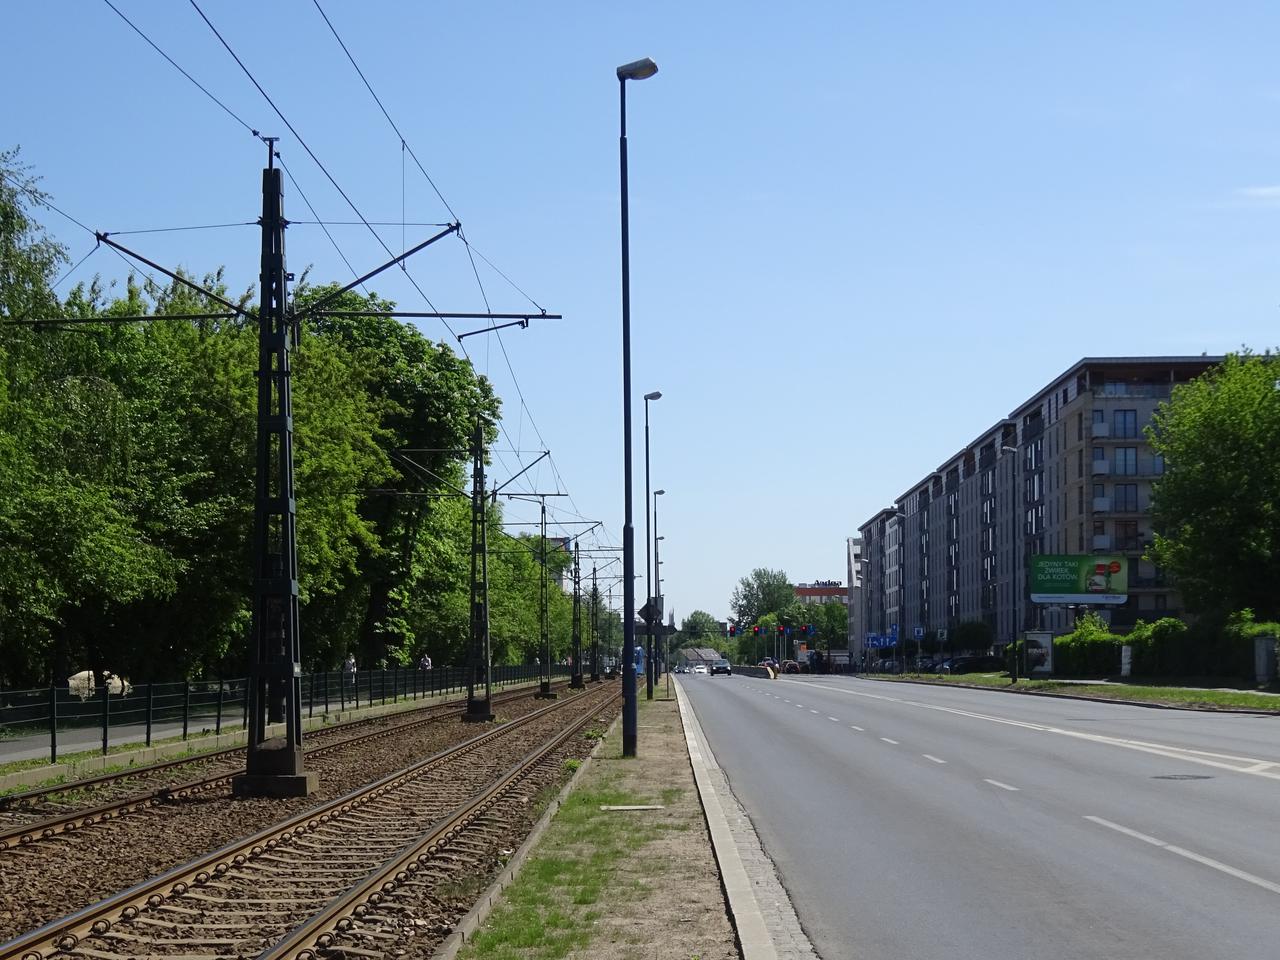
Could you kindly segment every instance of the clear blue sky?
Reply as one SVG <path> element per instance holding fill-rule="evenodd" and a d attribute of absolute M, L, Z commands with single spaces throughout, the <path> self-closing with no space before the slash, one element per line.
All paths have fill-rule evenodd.
<path fill-rule="evenodd" d="M 468 340 L 476 365 L 496 381 L 512 442 L 531 450 L 546 442 L 578 512 L 605 521 L 614 544 L 622 525 L 616 64 L 651 55 L 662 72 L 630 89 L 637 545 L 644 543 L 642 392 L 663 390 L 653 410 L 654 485 L 668 490 L 661 503 L 668 608 L 726 615 L 733 583 L 755 565 L 782 568 L 795 580 L 845 578 L 844 541 L 862 521 L 1081 355 L 1210 353 L 1277 343 L 1280 200 L 1280 84 L 1275 55 L 1280 9 L 1268 3 L 665 3 L 429 3 L 324 1 L 325 9 L 478 248 L 547 309 L 567 317 L 503 337 L 528 413 L 493 337 Z M 0 143 L 20 145 L 58 204 L 93 227 L 113 230 L 255 219 L 264 149 L 153 51 L 99 0 L 9 4 Z M 411 166 L 402 185 L 400 145 L 309 0 L 206 0 L 205 11 L 368 218 L 438 221 L 448 213 Z M 352 219 L 350 211 L 186 2 L 114 0 L 157 43 L 259 131 L 281 135 L 283 157 L 324 219 Z M 204 271 L 225 263 L 233 289 L 256 282 L 257 240 L 252 227 L 120 238 L 158 261 Z M 454 240 L 418 257 L 412 272 L 441 309 L 483 309 L 463 248 Z M 317 227 L 289 229 L 289 266 L 323 280 L 351 277 Z M 363 228 L 335 227 L 338 241 L 358 269 L 385 259 Z M 493 309 L 525 309 L 528 302 L 482 265 Z M 390 273 L 374 287 L 407 309 L 425 308 L 403 278 Z M 78 259 L 93 240 L 50 214 L 48 225 Z M 81 272 L 122 277 L 121 262 L 99 251 Z M 296 192 L 286 192 L 287 215 L 310 219 Z M 558 482 L 545 468 L 530 475 L 540 490 Z M 398 252 L 399 224 L 384 235 Z"/>

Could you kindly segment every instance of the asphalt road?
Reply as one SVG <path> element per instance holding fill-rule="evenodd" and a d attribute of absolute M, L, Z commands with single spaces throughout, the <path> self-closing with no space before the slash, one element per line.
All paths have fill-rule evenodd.
<path fill-rule="evenodd" d="M 1122 960 L 1276 960 L 1280 946 L 1280 718 L 1165 710 L 840 677 L 774 679 L 690 676 L 682 683 L 719 763 L 750 816 L 815 946 L 825 960 L 1040 960 L 1044 958 Z"/>

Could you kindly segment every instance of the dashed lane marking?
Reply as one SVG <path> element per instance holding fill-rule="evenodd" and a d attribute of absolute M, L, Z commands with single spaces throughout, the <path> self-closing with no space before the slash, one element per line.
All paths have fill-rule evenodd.
<path fill-rule="evenodd" d="M 1280 894 L 1280 884 L 1265 879 L 1216 860 L 1158 839 L 1135 830 L 1096 816 L 1085 816 L 1084 819 L 1096 824 L 1155 846 L 1174 854 L 1249 883 L 1273 893 Z"/>
<path fill-rule="evenodd" d="M 1018 792 L 1020 788 L 989 778 L 984 778 L 984 782 L 986 782 L 1001 789 L 1012 792 Z"/>
<path fill-rule="evenodd" d="M 850 725 L 850 729 L 860 732 L 865 732 L 864 728 L 856 725 Z"/>
<path fill-rule="evenodd" d="M 944 764 L 948 762 L 945 760 L 929 754 L 922 754 L 922 756 L 931 761 L 938 764 Z"/>
<path fill-rule="evenodd" d="M 818 714 L 818 711 L 811 708 L 809 712 L 812 714 Z"/>
<path fill-rule="evenodd" d="M 828 716 L 827 718 L 829 721 L 836 722 L 840 722 L 839 718 Z"/>
<path fill-rule="evenodd" d="M 900 743 L 897 741 L 889 738 L 883 737 L 878 738 L 887 743 L 894 745 L 898 745 Z"/>

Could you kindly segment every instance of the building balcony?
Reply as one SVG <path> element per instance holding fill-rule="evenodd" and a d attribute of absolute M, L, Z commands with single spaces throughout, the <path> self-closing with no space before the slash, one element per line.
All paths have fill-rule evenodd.
<path fill-rule="evenodd" d="M 1092 497 L 1092 510 L 1096 513 L 1106 513 L 1112 511 L 1112 498 L 1104 496 L 1102 497 Z"/>
<path fill-rule="evenodd" d="M 1114 549 L 1121 551 L 1132 552 L 1145 550 L 1148 544 L 1147 538 L 1141 536 L 1133 537 L 1116 537 Z"/>
<path fill-rule="evenodd" d="M 1092 537 L 1092 549 L 1096 551 L 1107 551 L 1112 549 L 1113 537 L 1108 534 L 1094 534 Z"/>
<path fill-rule="evenodd" d="M 1111 462 L 1107 460 L 1093 460 L 1091 467 L 1091 472 L 1093 476 L 1104 475 L 1109 475 L 1111 472 Z"/>
<path fill-rule="evenodd" d="M 1109 423 L 1103 422 L 1095 422 L 1091 424 L 1090 436 L 1093 438 L 1109 438 L 1111 435 L 1111 428 Z"/>

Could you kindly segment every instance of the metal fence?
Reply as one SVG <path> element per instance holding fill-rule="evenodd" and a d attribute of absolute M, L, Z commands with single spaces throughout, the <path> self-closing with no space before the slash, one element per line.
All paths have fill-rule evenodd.
<path fill-rule="evenodd" d="M 222 680 L 140 684 L 113 694 L 107 685 L 75 690 L 66 684 L 40 689 L 0 690 L 0 762 L 6 761 L 7 746 L 19 743 L 29 747 L 36 739 L 47 738 L 49 763 L 56 763 L 59 755 L 59 734 L 63 735 L 63 752 L 82 752 L 99 747 L 105 755 L 113 742 L 152 744 L 153 736 L 163 739 L 244 729 L 248 707 L 246 678 Z M 301 709 L 305 717 L 466 691 L 466 668 L 443 667 L 427 670 L 404 668 L 350 672 L 330 671 L 301 675 Z M 494 689 L 539 679 L 541 668 L 537 665 L 494 665 L 491 676 Z M 569 667 L 552 666 L 552 676 L 568 676 Z"/>

